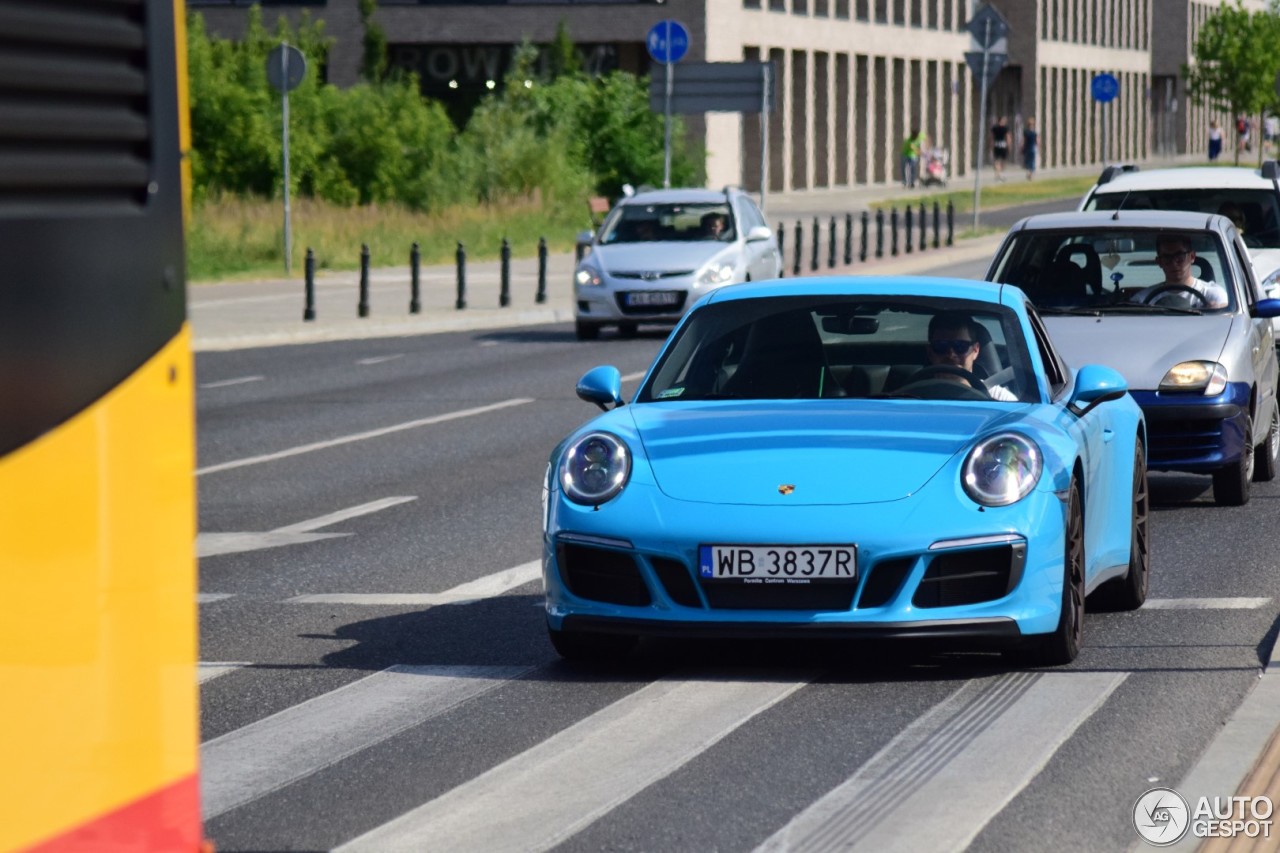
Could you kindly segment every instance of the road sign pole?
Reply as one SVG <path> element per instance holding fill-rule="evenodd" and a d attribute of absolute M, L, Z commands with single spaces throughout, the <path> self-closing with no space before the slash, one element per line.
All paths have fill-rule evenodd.
<path fill-rule="evenodd" d="M 768 180 L 769 124 L 768 106 L 769 102 L 769 91 L 771 83 L 770 65 L 766 62 L 762 67 L 762 77 L 763 81 L 760 118 L 761 125 L 760 186 L 760 205 L 762 212 L 765 208 Z"/>
<path fill-rule="evenodd" d="M 671 104 L 673 85 L 673 65 L 671 58 L 673 52 L 670 19 L 665 24 L 666 61 L 665 66 L 664 143 L 664 173 L 663 184 L 664 188 L 670 188 L 671 158 L 671 125 L 672 121 Z"/>
<path fill-rule="evenodd" d="M 291 250 L 292 244 L 290 198 L 290 159 L 289 136 L 289 95 L 287 85 L 282 93 L 282 124 L 284 231 L 284 262 L 286 275 L 291 273 Z M 288 70 L 289 50 L 281 50 L 281 79 L 287 81 L 289 77 Z"/>
<path fill-rule="evenodd" d="M 973 227 L 976 232 L 979 226 L 981 181 L 986 125 L 987 83 L 988 78 L 991 38 L 990 40 L 991 21 L 987 18 L 985 25 L 982 71 L 979 87 L 980 94 L 979 117 L 976 136 L 975 157 L 976 159 L 973 210 Z"/>
<path fill-rule="evenodd" d="M 1101 111 L 1102 137 L 1102 158 L 1104 167 L 1109 164 L 1108 110 L 1109 102 L 1101 102 Z"/>

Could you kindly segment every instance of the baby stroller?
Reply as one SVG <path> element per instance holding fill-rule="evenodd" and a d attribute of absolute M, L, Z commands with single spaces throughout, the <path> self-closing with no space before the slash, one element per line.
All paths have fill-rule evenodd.
<path fill-rule="evenodd" d="M 928 149 L 922 156 L 921 173 L 921 185 L 926 186 L 936 186 L 945 187 L 948 179 L 949 152 L 945 149 Z"/>

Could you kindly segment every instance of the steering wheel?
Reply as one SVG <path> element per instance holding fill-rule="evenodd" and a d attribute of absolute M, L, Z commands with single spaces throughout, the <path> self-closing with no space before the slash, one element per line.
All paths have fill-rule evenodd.
<path fill-rule="evenodd" d="M 1199 291 L 1187 285 L 1175 284 L 1162 284 L 1151 289 L 1143 300 L 1143 304 L 1155 304 L 1155 300 L 1165 295 L 1173 293 L 1192 296 L 1199 302 L 1199 307 L 1207 307 L 1209 302 L 1206 296 Z"/>
<path fill-rule="evenodd" d="M 917 371 L 899 392 L 910 396 L 912 388 L 917 392 L 930 391 L 932 396 L 944 399 L 991 399 L 984 383 L 975 373 L 956 366 L 939 364 L 926 366 Z M 946 378 L 950 376 L 959 377 L 968 384 L 962 385 Z"/>

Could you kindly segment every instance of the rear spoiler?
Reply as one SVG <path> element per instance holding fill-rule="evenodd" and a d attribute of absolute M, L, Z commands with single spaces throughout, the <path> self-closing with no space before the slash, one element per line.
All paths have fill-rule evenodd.
<path fill-rule="evenodd" d="M 1102 172 L 1097 182 L 1100 185 L 1108 183 L 1119 175 L 1126 173 L 1139 171 L 1139 166 L 1136 164 L 1119 164 L 1105 167 Z M 1275 161 L 1269 161 L 1274 165 Z"/>

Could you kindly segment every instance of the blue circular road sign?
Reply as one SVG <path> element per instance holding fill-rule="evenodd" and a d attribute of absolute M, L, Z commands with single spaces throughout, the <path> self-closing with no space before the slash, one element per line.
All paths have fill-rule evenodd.
<path fill-rule="evenodd" d="M 689 32 L 680 22 L 670 19 L 666 19 L 654 25 L 649 31 L 646 38 L 646 44 L 649 54 L 654 61 L 662 64 L 679 62 L 687 53 L 689 45 Z"/>
<path fill-rule="evenodd" d="M 1091 93 L 1094 100 L 1105 103 L 1113 100 L 1117 97 L 1119 90 L 1119 85 L 1116 77 L 1107 73 L 1102 73 L 1092 77 L 1091 88 Z"/>

